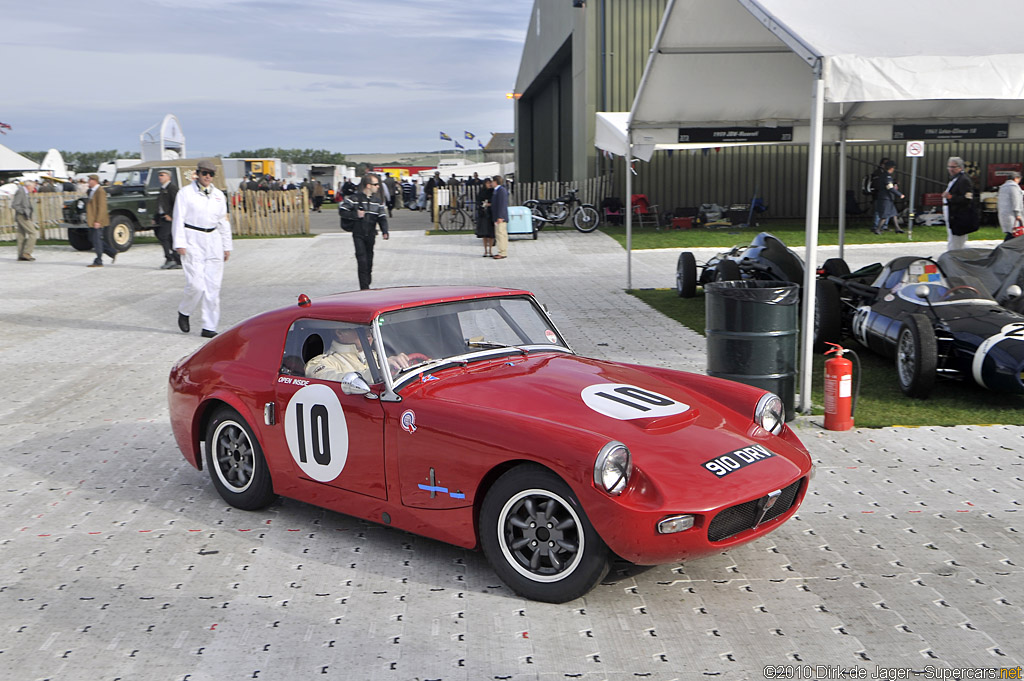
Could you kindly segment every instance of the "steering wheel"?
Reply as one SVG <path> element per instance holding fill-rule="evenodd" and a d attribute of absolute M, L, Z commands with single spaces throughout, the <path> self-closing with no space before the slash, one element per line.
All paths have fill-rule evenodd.
<path fill-rule="evenodd" d="M 953 293 L 959 290 L 967 290 L 979 295 L 981 294 L 975 287 L 967 285 L 960 285 L 949 289 L 945 293 L 940 300 L 945 300 L 949 298 Z"/>
<path fill-rule="evenodd" d="M 412 362 L 418 363 L 421 362 L 428 361 L 432 358 L 422 353 L 409 353 L 405 356 Z"/>

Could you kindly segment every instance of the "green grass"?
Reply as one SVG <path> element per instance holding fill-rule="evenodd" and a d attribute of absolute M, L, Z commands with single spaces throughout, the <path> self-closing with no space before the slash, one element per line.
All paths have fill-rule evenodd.
<path fill-rule="evenodd" d="M 844 347 L 855 350 L 861 362 L 862 376 L 855 416 L 856 427 L 878 428 L 897 425 L 910 426 L 945 426 L 975 424 L 1024 424 L 1024 396 L 995 393 L 983 389 L 972 381 L 962 381 L 940 378 L 931 396 L 924 400 L 907 398 L 901 393 L 895 374 L 894 362 L 872 353 L 851 339 L 844 339 Z M 673 289 L 642 289 L 629 292 L 660 312 L 701 334 L 705 335 L 705 301 L 702 290 L 692 299 L 679 298 Z M 812 376 L 812 402 L 815 414 L 823 414 L 823 355 L 815 355 Z"/>
<path fill-rule="evenodd" d="M 634 225 L 632 232 L 632 248 L 636 250 L 664 248 L 731 247 L 738 244 L 749 244 L 753 236 L 763 231 L 771 232 L 791 248 L 797 248 L 805 244 L 805 222 L 798 220 L 780 220 L 763 220 L 757 227 L 702 227 L 685 230 L 638 228 Z M 853 219 L 847 222 L 845 244 L 903 243 L 908 241 L 908 234 L 896 234 L 891 231 L 876 235 L 871 232 L 871 220 Z M 912 242 L 947 241 L 947 235 L 945 226 L 916 226 L 913 231 Z M 818 244 L 823 245 L 835 245 L 839 244 L 838 227 L 834 224 L 822 224 L 819 228 Z M 985 226 L 969 236 L 968 247 L 971 240 L 1003 239 L 1003 234 L 998 226 Z M 604 225 L 599 229 L 615 239 L 625 248 L 626 242 L 625 227 Z"/>

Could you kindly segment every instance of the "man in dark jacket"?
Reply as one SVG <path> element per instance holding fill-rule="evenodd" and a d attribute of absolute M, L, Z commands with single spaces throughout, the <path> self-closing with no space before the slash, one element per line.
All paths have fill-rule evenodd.
<path fill-rule="evenodd" d="M 346 197 L 339 207 L 339 214 L 344 228 L 352 232 L 357 264 L 359 284 L 361 290 L 369 289 L 371 284 L 373 259 L 376 232 L 379 224 L 384 241 L 389 239 L 388 225 L 386 209 L 374 196 L 380 191 L 380 179 L 372 173 L 366 173 L 362 178 L 356 192 Z"/>
<path fill-rule="evenodd" d="M 508 208 L 509 198 L 508 191 L 504 185 L 504 178 L 500 175 L 495 175 L 493 179 L 495 184 L 491 202 L 491 210 L 498 253 L 493 255 L 493 259 L 503 259 L 507 258 L 508 240 L 507 224 L 508 220 Z"/>
<path fill-rule="evenodd" d="M 159 170 L 158 175 L 160 190 L 157 202 L 155 234 L 164 251 L 165 261 L 160 269 L 181 269 L 180 255 L 174 249 L 172 243 L 172 229 L 173 209 L 178 190 L 177 186 L 171 181 L 171 174 L 169 170 Z"/>
<path fill-rule="evenodd" d="M 881 172 L 874 177 L 874 224 L 872 230 L 875 234 L 879 234 L 886 229 L 890 220 L 894 221 L 896 233 L 903 233 L 899 226 L 895 201 L 905 197 L 898 189 L 893 176 L 895 165 L 893 161 L 885 159 L 881 166 Z"/>
<path fill-rule="evenodd" d="M 978 221 L 975 208 L 975 199 L 973 183 L 964 171 L 965 163 L 961 157 L 950 157 L 947 162 L 947 169 L 950 176 L 949 183 L 943 195 L 943 211 L 947 227 L 947 251 L 965 248 L 968 234 L 978 229 Z"/>

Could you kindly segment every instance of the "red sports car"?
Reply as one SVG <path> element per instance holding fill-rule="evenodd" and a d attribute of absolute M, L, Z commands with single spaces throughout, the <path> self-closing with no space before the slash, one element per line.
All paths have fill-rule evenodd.
<path fill-rule="evenodd" d="M 522 597 L 561 603 L 584 595 L 604 577 L 613 556 L 646 565 L 674 562 L 734 547 L 772 531 L 793 515 L 805 495 L 812 468 L 808 452 L 784 422 L 781 399 L 765 390 L 702 375 L 587 358 L 575 354 L 529 291 L 478 287 L 408 287 L 336 294 L 256 316 L 229 329 L 175 365 L 168 380 L 171 423 L 179 447 L 193 467 L 207 468 L 216 491 L 231 505 L 248 511 L 263 508 L 281 495 L 468 548 L 480 547 L 500 578 Z"/>

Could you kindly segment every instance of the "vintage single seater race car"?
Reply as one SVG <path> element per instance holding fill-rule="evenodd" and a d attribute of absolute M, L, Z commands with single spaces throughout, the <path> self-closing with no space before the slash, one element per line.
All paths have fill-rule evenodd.
<path fill-rule="evenodd" d="M 1018 313 L 1024 313 L 1024 296 L 1010 294 L 1012 286 L 1024 287 L 1024 237 L 1016 237 L 1001 243 L 994 248 L 967 248 L 944 252 L 936 260 L 947 275 L 959 275 L 972 276 L 981 280 L 1000 305 Z"/>
<path fill-rule="evenodd" d="M 232 507 L 260 510 L 281 495 L 467 548 L 481 548 L 498 576 L 517 593 L 535 600 L 562 602 L 584 595 L 603 578 L 614 555 L 637 564 L 661 564 L 722 551 L 773 531 L 794 514 L 805 495 L 812 468 L 808 452 L 785 423 L 781 399 L 761 389 L 706 376 L 577 356 L 528 291 L 475 287 L 408 287 L 336 294 L 256 316 L 224 332 L 174 366 L 169 377 L 169 406 L 174 437 L 189 464 L 207 469 L 215 489 Z"/>
<path fill-rule="evenodd" d="M 825 261 L 816 282 L 815 343 L 837 342 L 846 334 L 878 354 L 895 359 L 898 380 L 903 393 L 913 397 L 928 397 L 938 375 L 968 379 L 989 390 L 1011 393 L 1024 393 L 1024 317 L 998 305 L 981 281 L 967 274 L 950 274 L 938 263 L 926 257 L 902 256 L 883 266 L 876 264 L 851 273 L 844 261 L 835 258 Z M 1020 298 L 1021 288 L 1015 285 L 1006 292 L 1010 299 Z"/>
<path fill-rule="evenodd" d="M 687 251 L 682 252 L 677 260 L 676 281 L 676 290 L 679 297 L 689 298 L 695 295 L 697 284 L 702 286 L 717 281 L 733 281 L 744 279 L 775 281 L 781 284 L 789 283 L 802 284 L 804 268 L 802 259 L 779 239 L 770 233 L 760 232 L 749 245 L 738 245 L 709 259 L 706 263 L 698 266 L 694 253 Z"/>

